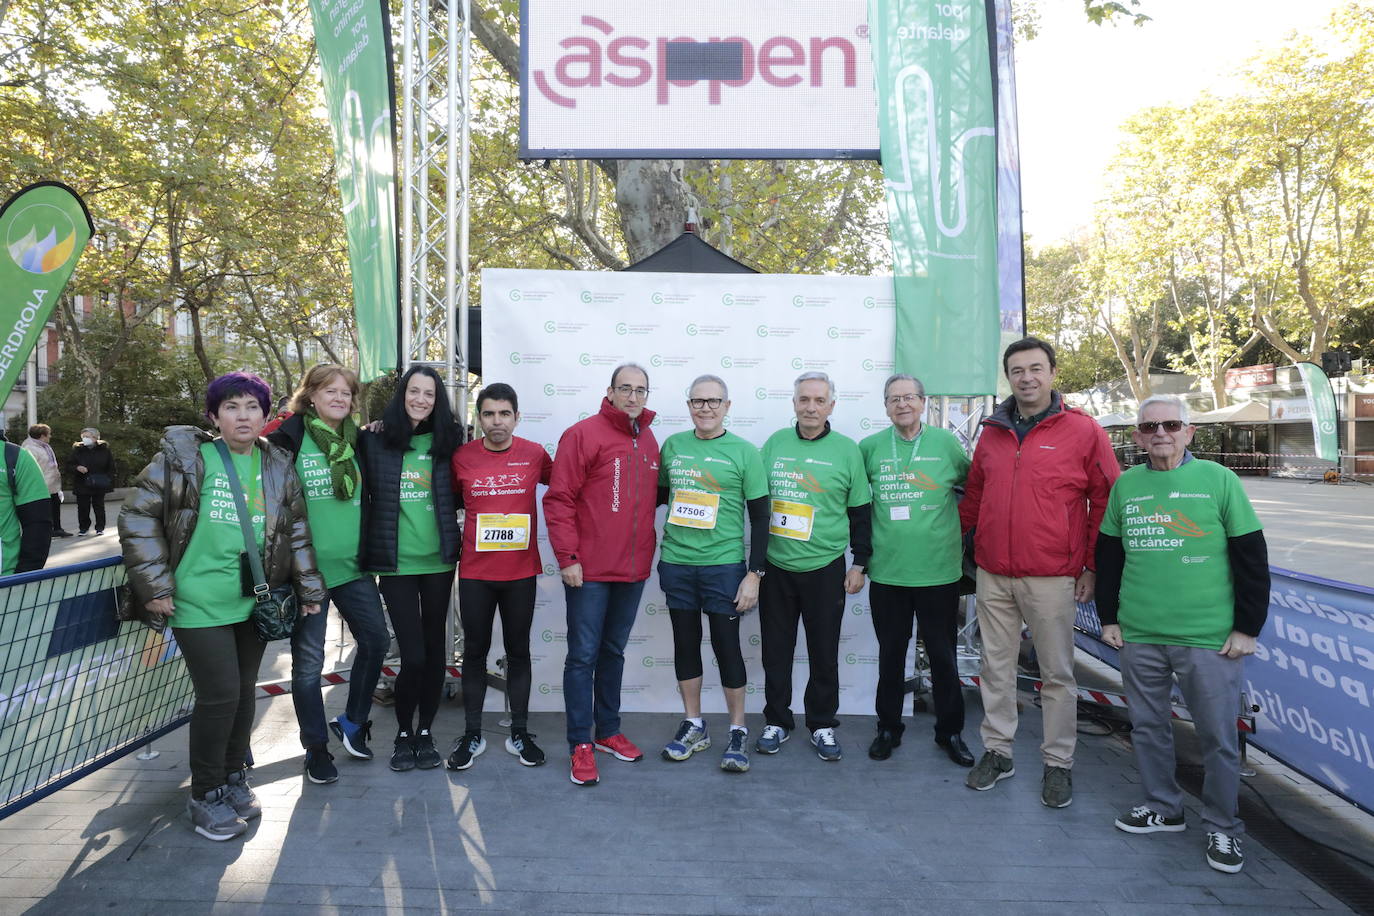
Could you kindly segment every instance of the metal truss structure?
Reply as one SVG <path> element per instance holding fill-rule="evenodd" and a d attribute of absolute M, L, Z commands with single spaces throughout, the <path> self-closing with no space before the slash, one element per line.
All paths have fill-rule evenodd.
<path fill-rule="evenodd" d="M 460 423 L 466 415 L 468 344 L 470 125 L 470 71 L 471 65 L 470 0 L 404 0 L 401 38 L 402 80 L 401 347 L 405 365 L 432 365 L 444 377 Z"/>

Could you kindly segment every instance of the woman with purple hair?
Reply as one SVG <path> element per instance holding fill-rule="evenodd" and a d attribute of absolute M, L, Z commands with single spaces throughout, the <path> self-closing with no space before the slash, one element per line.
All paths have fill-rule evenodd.
<path fill-rule="evenodd" d="M 253 630 L 251 580 L 245 582 L 245 538 L 236 507 L 240 496 L 248 508 L 269 586 L 293 582 L 303 614 L 316 614 L 326 591 L 315 561 L 300 482 L 289 453 L 259 438 L 269 412 L 270 388 L 252 373 L 232 372 L 211 381 L 206 394 L 206 415 L 220 432 L 218 438 L 194 426 L 174 426 L 166 429 L 159 452 L 136 479 L 118 520 L 121 545 L 139 619 L 158 630 L 170 623 L 192 681 L 196 698 L 190 725 L 191 796 L 186 807 L 196 833 L 219 842 L 241 835 L 262 809 L 248 782 L 247 768 L 257 673 L 265 647 Z M 239 487 L 236 495 L 226 462 L 231 462 Z"/>

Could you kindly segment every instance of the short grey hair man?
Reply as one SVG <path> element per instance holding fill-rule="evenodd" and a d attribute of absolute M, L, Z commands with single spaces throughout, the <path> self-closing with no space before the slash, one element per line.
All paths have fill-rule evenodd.
<path fill-rule="evenodd" d="M 632 362 L 627 362 L 617 365 L 613 371 L 610 383 L 610 387 L 614 388 L 619 374 L 625 370 L 636 370 L 640 372 L 644 375 L 647 385 L 649 381 L 649 375 L 646 369 L 638 363 Z"/>
<path fill-rule="evenodd" d="M 803 373 L 796 378 L 794 382 L 794 397 L 800 389 L 801 384 L 807 381 L 823 381 L 828 385 L 830 401 L 833 402 L 836 398 L 836 389 L 833 381 L 824 371 L 809 371 Z"/>
<path fill-rule="evenodd" d="M 1185 425 L 1189 425 L 1189 411 L 1186 402 L 1174 395 L 1152 395 L 1140 403 L 1137 412 L 1137 423 L 1142 421 L 1147 407 L 1153 404 L 1170 405 L 1175 407 L 1178 412 L 1178 417 Z"/>
<path fill-rule="evenodd" d="M 884 402 L 886 401 L 891 385 L 899 381 L 910 381 L 915 385 L 918 395 L 924 398 L 926 395 L 923 383 L 917 378 L 911 375 L 902 373 L 897 373 L 888 377 L 884 384 L 883 392 Z"/>
<path fill-rule="evenodd" d="M 728 387 L 724 380 L 718 376 L 713 374 L 703 374 L 694 379 L 688 389 L 688 394 L 700 384 L 705 383 L 714 383 L 719 385 L 722 390 L 722 399 L 729 401 Z"/>

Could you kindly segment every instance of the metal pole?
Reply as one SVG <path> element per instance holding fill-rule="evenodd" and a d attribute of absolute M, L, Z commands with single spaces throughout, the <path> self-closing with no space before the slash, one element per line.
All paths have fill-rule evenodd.
<path fill-rule="evenodd" d="M 37 343 L 26 364 L 26 380 L 27 384 L 26 401 L 28 420 L 28 425 L 33 426 L 38 422 L 36 401 L 37 393 L 37 378 L 38 346 Z M 40 345 L 42 339 L 40 335 Z"/>
<path fill-rule="evenodd" d="M 401 238 L 401 263 L 397 266 L 401 273 L 401 307 L 400 324 L 402 364 L 397 371 L 404 371 L 411 357 L 413 300 L 412 263 L 414 244 L 414 172 L 414 107 L 415 5 L 418 0 L 403 0 L 403 48 L 402 135 L 403 179 Z"/>
<path fill-rule="evenodd" d="M 458 256 L 455 265 L 459 283 L 457 324 L 458 360 L 456 369 L 458 422 L 466 429 L 467 413 L 469 354 L 469 323 L 468 319 L 470 279 L 469 214 L 470 188 L 471 58 L 471 0 L 463 0 L 461 71 L 458 91 L 461 96 L 460 167 L 463 202 L 459 215 L 458 236 Z M 449 332 L 449 354 L 451 361 L 454 355 L 451 344 L 455 339 L 451 322 Z M 450 206 L 450 215 L 455 210 Z"/>
<path fill-rule="evenodd" d="M 447 6 L 446 27 L 446 80 L 445 157 L 444 292 L 443 304 L 445 336 L 441 361 L 450 399 L 457 411 L 454 344 L 454 314 L 456 306 L 456 261 L 458 245 L 458 227 L 455 218 L 462 170 L 459 143 L 462 135 L 454 128 L 465 113 L 459 111 L 462 99 L 459 81 L 461 63 L 457 44 L 460 25 L 466 35 L 467 27 L 465 19 L 460 23 L 451 3 Z M 464 3 L 464 17 L 468 13 Z"/>

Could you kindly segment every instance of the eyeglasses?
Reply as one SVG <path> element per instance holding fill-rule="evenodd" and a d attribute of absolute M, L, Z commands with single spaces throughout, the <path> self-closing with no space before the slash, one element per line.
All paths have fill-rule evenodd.
<path fill-rule="evenodd" d="M 918 394 L 905 394 L 886 397 L 886 403 L 891 404 L 913 404 L 924 399 L 924 395 Z"/>
<path fill-rule="evenodd" d="M 650 390 L 646 387 L 634 387 L 627 385 L 620 385 L 612 389 L 623 397 L 633 397 L 639 399 L 643 399 L 647 397 Z"/>
<path fill-rule="evenodd" d="M 1148 421 L 1137 424 L 1137 429 L 1143 434 L 1149 435 L 1155 433 L 1158 429 L 1162 428 L 1168 432 L 1173 433 L 1180 431 L 1185 424 L 1180 420 L 1168 420 L 1164 421 Z"/>
<path fill-rule="evenodd" d="M 723 403 L 723 398 L 692 398 L 687 401 L 690 408 L 694 410 L 710 409 L 713 410 L 718 409 Z"/>

